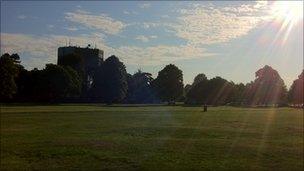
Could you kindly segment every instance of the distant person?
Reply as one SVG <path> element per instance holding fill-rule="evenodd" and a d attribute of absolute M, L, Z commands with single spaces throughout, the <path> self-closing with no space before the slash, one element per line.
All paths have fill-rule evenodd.
<path fill-rule="evenodd" d="M 205 109 L 202 111 L 207 112 L 207 105 L 205 103 L 203 107 Z"/>

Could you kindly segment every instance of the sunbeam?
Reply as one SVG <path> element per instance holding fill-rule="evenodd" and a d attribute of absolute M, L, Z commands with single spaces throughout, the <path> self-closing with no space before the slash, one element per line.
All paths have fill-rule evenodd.
<path fill-rule="evenodd" d="M 278 37 L 282 36 L 282 45 L 284 45 L 293 27 L 301 21 L 303 21 L 303 1 L 275 1 L 272 5 L 271 12 L 274 18 L 274 22 L 278 24 L 280 27 L 280 29 L 277 36 Z"/>

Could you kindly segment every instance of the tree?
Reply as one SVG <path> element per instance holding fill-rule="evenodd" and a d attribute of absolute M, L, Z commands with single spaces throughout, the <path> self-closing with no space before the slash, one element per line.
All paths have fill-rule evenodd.
<path fill-rule="evenodd" d="M 162 100 L 170 102 L 170 101 L 174 103 L 176 100 L 177 99 L 183 95 L 183 76 L 182 72 L 179 68 L 172 64 L 168 64 L 164 69 L 159 72 L 157 77 L 153 83 L 153 85 L 155 88 L 159 96 Z"/>
<path fill-rule="evenodd" d="M 15 79 L 18 75 L 18 73 L 20 65 L 19 66 L 20 61 L 19 60 L 20 58 L 18 54 L 14 54 L 10 55 L 8 53 L 4 53 L 0 58 L 0 101 L 5 101 L 3 100 L 11 99 L 13 96 L 17 91 L 17 87 L 15 81 Z"/>
<path fill-rule="evenodd" d="M 67 87 L 67 96 L 70 97 L 77 97 L 81 94 L 82 86 L 82 82 L 83 84 L 82 78 L 78 72 L 72 68 L 68 66 L 67 67 L 63 67 L 66 71 L 68 74 L 68 79 L 69 79 L 68 83 L 69 83 Z"/>
<path fill-rule="evenodd" d="M 18 88 L 18 92 L 17 96 L 19 100 L 24 101 L 54 102 L 72 98 L 78 97 L 81 91 L 81 79 L 76 71 L 70 67 L 65 67 L 57 65 L 51 64 L 47 64 L 45 69 L 39 70 L 36 68 L 30 71 L 23 70 L 20 74 L 17 80 Z"/>
<path fill-rule="evenodd" d="M 256 79 L 252 83 L 247 85 L 246 87 L 245 94 L 247 101 L 250 105 L 268 105 L 285 104 L 287 99 L 287 90 L 283 80 L 282 79 L 276 70 L 267 65 L 264 66 L 264 67 L 260 69 L 255 73 L 256 77 Z"/>
<path fill-rule="evenodd" d="M 202 88 L 202 85 L 198 86 L 200 87 L 195 86 L 202 82 L 204 82 L 208 80 L 205 74 L 199 73 L 201 74 L 199 74 L 195 77 L 193 82 L 192 85 L 187 84 L 184 89 L 184 96 L 185 100 L 183 100 L 187 103 L 191 103 L 194 104 L 198 103 L 202 103 L 201 99 L 199 100 L 200 97 L 196 96 L 199 94 L 194 94 L 194 92 L 199 91 L 203 91 L 201 90 L 197 90 Z M 192 91 L 189 90 L 193 89 L 192 90 Z"/>
<path fill-rule="evenodd" d="M 220 77 L 216 77 L 211 79 L 208 81 L 208 87 L 206 91 L 208 92 L 207 100 L 207 104 L 218 105 L 223 105 L 232 102 L 232 96 L 234 84 L 233 82 L 229 82 L 226 80 Z"/>
<path fill-rule="evenodd" d="M 101 67 L 98 68 L 94 74 L 93 78 L 92 89 L 92 94 L 94 94 L 96 98 L 97 98 L 105 102 L 110 104 L 114 102 L 121 102 L 126 96 L 128 88 L 127 81 L 127 73 L 124 64 L 118 60 L 120 59 L 113 55 L 111 56 L 105 60 Z"/>
<path fill-rule="evenodd" d="M 195 77 L 193 82 L 192 85 L 189 85 L 185 87 L 186 94 L 185 99 L 185 103 L 188 104 L 201 104 L 205 103 L 206 99 L 206 89 L 208 81 L 207 77 L 203 73 L 199 74 Z"/>
<path fill-rule="evenodd" d="M 45 75 L 43 74 L 43 70 L 39 70 L 36 68 L 32 69 L 34 70 L 29 71 L 29 73 L 24 76 L 27 77 L 23 79 L 26 80 L 25 84 L 25 88 L 24 93 L 25 91 L 25 97 L 29 98 L 30 101 L 47 101 L 48 99 L 45 94 L 47 94 L 47 90 L 48 91 L 45 86 L 47 84 L 46 81 Z"/>
<path fill-rule="evenodd" d="M 74 53 L 67 54 L 61 57 L 59 61 L 58 60 L 58 65 L 66 67 L 70 67 L 74 70 L 76 71 L 79 76 L 81 80 L 81 84 L 82 89 L 81 91 L 85 97 L 87 92 L 88 87 L 87 82 L 84 80 L 87 80 L 85 73 L 86 73 L 85 62 L 83 58 L 78 54 L 74 52 Z M 88 72 L 91 74 L 92 74 L 92 71 Z"/>
<path fill-rule="evenodd" d="M 31 97 L 32 90 L 31 72 L 23 68 L 20 68 L 19 73 L 16 79 L 15 80 L 17 87 L 17 92 L 15 96 L 14 97 L 16 101 L 30 101 L 32 100 Z"/>
<path fill-rule="evenodd" d="M 243 83 L 238 83 L 240 84 L 235 84 L 234 83 L 232 92 L 231 97 L 231 105 L 243 105 L 245 102 L 244 92 L 246 87 L 245 86 Z"/>
<path fill-rule="evenodd" d="M 152 74 L 145 72 L 140 71 L 142 70 L 138 70 L 135 74 L 131 75 L 129 75 L 128 80 L 128 92 L 126 100 L 129 103 L 152 103 L 155 101 L 156 101 L 154 92 L 153 91 L 151 85 L 153 80 L 152 75 Z"/>
<path fill-rule="evenodd" d="M 187 104 L 203 104 L 207 102 L 208 90 L 207 92 L 208 86 L 208 79 L 204 80 L 197 82 L 193 85 L 191 87 L 188 91 L 186 95 L 186 99 L 185 102 Z"/>
<path fill-rule="evenodd" d="M 42 87 L 40 87 L 41 92 L 44 96 L 45 100 L 49 101 L 58 100 L 65 98 L 74 97 L 80 94 L 81 88 L 81 79 L 75 70 L 74 70 L 70 67 L 65 67 L 57 65 L 51 64 L 47 64 L 45 69 L 43 70 L 42 71 L 41 76 L 44 78 L 40 78 L 42 83 Z"/>
<path fill-rule="evenodd" d="M 184 88 L 183 95 L 184 101 L 185 101 L 188 93 L 191 89 L 192 85 L 188 84 L 186 84 Z"/>
<path fill-rule="evenodd" d="M 200 74 L 197 75 L 194 79 L 192 86 L 194 86 L 202 81 L 208 80 L 207 79 L 207 78 L 205 74 L 200 73 Z"/>
<path fill-rule="evenodd" d="M 299 78 L 295 80 L 294 81 L 289 91 L 288 96 L 289 102 L 295 105 L 303 105 L 304 95 L 303 97 L 303 92 L 304 76 L 304 69 L 301 74 L 297 77 Z"/>
<path fill-rule="evenodd" d="M 234 86 L 234 82 L 229 82 L 226 80 L 220 77 L 216 77 L 209 80 L 207 78 L 204 74 L 199 74 L 199 75 L 195 77 L 193 84 L 188 92 L 186 96 L 186 101 L 184 101 L 188 104 L 200 104 L 219 105 L 223 105 L 229 103 L 233 101 Z"/>

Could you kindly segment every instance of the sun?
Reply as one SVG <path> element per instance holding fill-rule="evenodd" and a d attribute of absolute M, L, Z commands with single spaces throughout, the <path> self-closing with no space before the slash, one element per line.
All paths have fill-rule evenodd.
<path fill-rule="evenodd" d="M 303 20 L 303 1 L 275 1 L 273 4 L 272 8 L 272 12 L 275 17 L 280 20 L 284 20 L 284 22 L 291 23 L 293 24 L 300 21 L 301 20 Z"/>
<path fill-rule="evenodd" d="M 298 24 L 298 26 L 303 24 L 303 1 L 274 1 L 271 5 L 271 13 L 275 23 L 280 26 L 279 32 L 277 33 L 277 37 L 283 37 L 280 41 L 282 46 L 283 45 L 284 45 L 288 38 L 290 33 L 291 33 L 293 28 L 295 28 Z M 275 40 L 279 40 L 279 39 L 275 39 Z"/>

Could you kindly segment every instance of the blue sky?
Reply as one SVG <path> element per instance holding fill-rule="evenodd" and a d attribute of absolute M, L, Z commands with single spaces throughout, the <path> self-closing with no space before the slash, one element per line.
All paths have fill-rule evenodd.
<path fill-rule="evenodd" d="M 200 73 L 205 73 L 208 78 L 219 76 L 237 83 L 241 82 L 246 83 L 255 79 L 254 72 L 265 65 L 269 65 L 276 69 L 289 87 L 294 79 L 298 76 L 303 68 L 303 6 L 303 2 L 293 2 L 289 1 L 281 3 L 273 2 L 223 1 L 209 2 L 196 2 L 192 1 L 184 2 L 159 2 L 155 1 L 149 2 L 142 1 L 102 2 L 92 1 L 88 2 L 80 1 L 51 1 L 43 2 L 1 1 L 1 53 L 7 52 L 20 54 L 23 65 L 29 70 L 35 67 L 43 68 L 46 63 L 56 63 L 58 47 L 63 46 L 70 41 L 72 45 L 85 46 L 89 43 L 105 51 L 105 57 L 115 54 L 125 63 L 128 72 L 132 74 L 138 69 L 152 73 L 155 78 L 158 72 L 167 64 L 173 63 L 183 70 L 185 83 L 192 83 L 194 77 Z M 298 11 L 298 13 L 289 11 Z"/>

